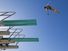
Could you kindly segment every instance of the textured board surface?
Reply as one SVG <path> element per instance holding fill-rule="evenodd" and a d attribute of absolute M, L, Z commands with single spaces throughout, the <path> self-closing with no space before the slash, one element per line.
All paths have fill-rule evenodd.
<path fill-rule="evenodd" d="M 0 49 L 14 49 L 19 47 L 15 45 L 9 45 L 7 46 L 0 46 Z"/>
<path fill-rule="evenodd" d="M 11 33 L 8 31 L 0 31 L 0 35 L 9 35 Z"/>
<path fill-rule="evenodd" d="M 8 43 L 6 44 L 11 43 L 15 43 L 15 41 L 13 40 L 9 40 L 5 39 L 5 40 L 0 39 L 0 44 L 4 44 Z"/>
<path fill-rule="evenodd" d="M 37 24 L 35 19 L 30 19 L 32 20 L 4 20 L 2 24 L 5 26 L 20 26 L 31 25 L 36 25 Z"/>

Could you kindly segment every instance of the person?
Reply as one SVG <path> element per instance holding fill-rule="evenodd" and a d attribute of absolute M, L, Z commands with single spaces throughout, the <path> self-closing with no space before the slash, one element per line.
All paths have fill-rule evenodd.
<path fill-rule="evenodd" d="M 45 11 L 48 12 L 48 10 L 50 10 L 54 12 L 55 13 L 60 13 L 57 9 L 52 7 L 51 5 L 47 4 L 48 5 L 44 6 Z"/>

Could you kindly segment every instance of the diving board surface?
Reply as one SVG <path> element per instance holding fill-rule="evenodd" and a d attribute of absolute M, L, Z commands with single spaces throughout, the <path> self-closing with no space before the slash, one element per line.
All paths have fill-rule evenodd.
<path fill-rule="evenodd" d="M 13 40 L 17 42 L 38 42 L 40 40 L 37 38 L 3 38 L 3 40 Z"/>
<path fill-rule="evenodd" d="M 36 25 L 37 24 L 35 19 L 31 19 L 29 20 L 5 20 L 1 23 L 5 26 L 19 26 L 32 25 Z"/>

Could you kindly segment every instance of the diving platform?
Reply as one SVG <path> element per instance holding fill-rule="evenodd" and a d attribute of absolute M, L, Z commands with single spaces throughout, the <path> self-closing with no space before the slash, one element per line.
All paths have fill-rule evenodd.
<path fill-rule="evenodd" d="M 13 40 L 4 39 L 0 39 L 0 44 L 6 44 L 11 43 L 15 43 L 15 41 Z"/>
<path fill-rule="evenodd" d="M 0 35 L 9 35 L 11 33 L 8 31 L 0 31 Z"/>
<path fill-rule="evenodd" d="M 0 49 L 5 49 L 3 50 L 8 49 L 15 49 L 19 47 L 16 45 L 9 45 L 7 46 L 0 46 Z"/>
<path fill-rule="evenodd" d="M 8 30 L 9 28 L 10 27 L 0 26 L 0 35 L 10 35 L 10 31 Z"/>

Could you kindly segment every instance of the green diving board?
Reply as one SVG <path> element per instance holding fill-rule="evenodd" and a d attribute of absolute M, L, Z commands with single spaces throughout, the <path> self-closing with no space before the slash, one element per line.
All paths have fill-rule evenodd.
<path fill-rule="evenodd" d="M 13 40 L 17 42 L 38 42 L 40 40 L 37 38 L 4 38 L 1 40 Z"/>
<path fill-rule="evenodd" d="M 37 24 L 35 19 L 31 19 L 29 20 L 4 20 L 2 24 L 5 26 L 20 26 L 31 25 L 36 25 Z"/>
<path fill-rule="evenodd" d="M 17 42 L 38 42 L 40 40 L 37 38 L 14 38 L 11 40 L 15 40 Z"/>

